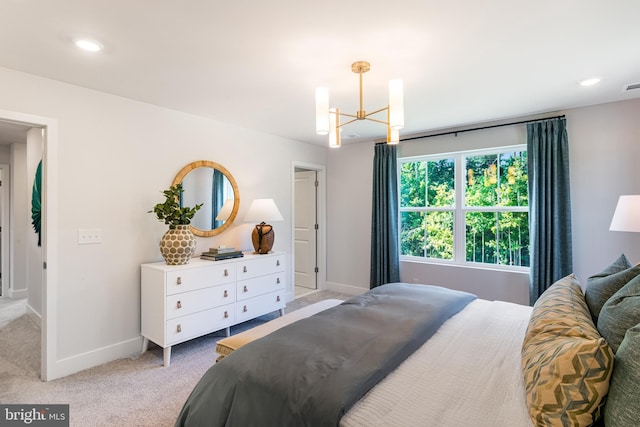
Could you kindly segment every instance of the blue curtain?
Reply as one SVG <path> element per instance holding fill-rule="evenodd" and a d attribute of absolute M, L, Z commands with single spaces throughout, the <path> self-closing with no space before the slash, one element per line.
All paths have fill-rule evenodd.
<path fill-rule="evenodd" d="M 396 145 L 376 144 L 373 165 L 373 191 L 371 231 L 371 256 L 370 289 L 387 283 L 396 282 L 400 280 L 398 237 L 398 197 L 397 174 L 397 152 Z"/>
<path fill-rule="evenodd" d="M 224 183 L 225 178 L 224 174 L 217 169 L 213 169 L 212 190 L 212 194 L 211 201 L 212 199 L 211 224 L 211 229 L 215 229 L 223 225 L 223 221 L 219 221 L 215 219 L 221 209 L 224 202 Z"/>
<path fill-rule="evenodd" d="M 563 117 L 529 123 L 527 129 L 528 174 L 529 192 L 529 216 L 531 243 L 530 292 L 530 300 L 531 306 L 544 291 L 556 281 L 572 272 L 572 243 L 568 138 L 566 128 L 566 121 Z"/>

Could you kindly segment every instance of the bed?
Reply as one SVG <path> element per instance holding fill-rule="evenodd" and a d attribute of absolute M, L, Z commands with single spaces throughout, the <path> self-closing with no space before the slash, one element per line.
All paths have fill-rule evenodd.
<path fill-rule="evenodd" d="M 193 390 L 177 418 L 176 426 L 194 427 L 208 425 L 245 426 L 330 426 L 478 426 L 591 425 L 602 419 L 613 370 L 614 353 L 608 343 L 598 332 L 577 279 L 572 274 L 554 284 L 539 300 L 533 308 L 505 302 L 481 300 L 470 294 L 427 285 L 389 284 L 286 326 L 241 347 L 210 368 Z M 433 300 L 441 300 L 454 300 L 453 308 L 431 307 Z M 378 322 L 381 313 L 390 307 L 397 314 Z M 365 324 L 374 323 L 373 332 L 358 322 L 360 316 Z M 382 300 L 394 300 L 390 306 L 380 304 Z M 612 426 L 626 424 L 611 422 Z M 636 417 L 633 407 L 631 417 Z"/>

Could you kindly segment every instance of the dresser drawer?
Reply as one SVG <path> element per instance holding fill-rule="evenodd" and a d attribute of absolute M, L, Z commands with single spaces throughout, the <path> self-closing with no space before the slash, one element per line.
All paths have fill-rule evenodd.
<path fill-rule="evenodd" d="M 284 290 L 285 286 L 284 273 L 282 272 L 258 277 L 251 279 L 240 281 L 237 282 L 237 289 L 236 293 L 238 301 L 244 300 L 255 297 L 260 295 L 278 290 Z"/>
<path fill-rule="evenodd" d="M 197 268 L 168 271 L 166 279 L 166 291 L 167 295 L 199 289 L 216 285 L 235 282 L 236 278 L 234 265 L 226 263 L 219 265 L 209 265 Z"/>
<path fill-rule="evenodd" d="M 223 329 L 235 323 L 234 304 L 231 304 L 219 307 L 168 320 L 166 324 L 166 345 L 172 345 L 212 332 Z"/>
<path fill-rule="evenodd" d="M 236 287 L 234 283 L 187 292 L 180 293 L 167 296 L 166 301 L 166 315 L 167 319 L 171 319 L 231 303 L 235 302 Z"/>
<path fill-rule="evenodd" d="M 284 289 L 281 290 L 258 296 L 238 303 L 236 313 L 236 324 L 265 314 L 266 314 L 285 307 Z"/>
<path fill-rule="evenodd" d="M 264 255 L 238 262 L 237 267 L 237 280 L 243 280 L 252 278 L 277 272 L 284 271 L 285 267 L 284 260 L 284 256 L 280 255 Z"/>

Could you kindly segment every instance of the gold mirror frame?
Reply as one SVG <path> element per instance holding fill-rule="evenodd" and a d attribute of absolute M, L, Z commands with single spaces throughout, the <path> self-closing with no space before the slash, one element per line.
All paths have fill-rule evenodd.
<path fill-rule="evenodd" d="M 236 181 L 228 170 L 219 164 L 208 160 L 201 160 L 190 163 L 181 169 L 175 177 L 171 185 L 175 185 L 180 184 L 188 173 L 197 168 L 206 167 L 215 169 L 221 172 L 229 181 L 233 189 L 234 195 L 234 203 L 232 211 L 229 217 L 220 227 L 210 230 L 203 230 L 190 225 L 190 229 L 194 235 L 202 237 L 209 237 L 217 235 L 221 233 L 229 227 L 233 222 L 239 209 L 240 199 L 239 190 Z"/>

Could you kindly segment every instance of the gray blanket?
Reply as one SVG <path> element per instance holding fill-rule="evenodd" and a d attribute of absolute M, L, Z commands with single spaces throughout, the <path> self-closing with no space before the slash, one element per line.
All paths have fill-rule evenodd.
<path fill-rule="evenodd" d="M 308 318 L 297 321 L 240 348 L 209 369 L 195 387 L 178 417 L 175 425 L 188 427 L 211 426 L 247 427 L 252 426 L 336 426 L 341 418 L 355 402 L 429 339 L 447 319 L 461 310 L 476 297 L 470 294 L 434 286 L 395 283 L 382 286 Z"/>

